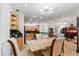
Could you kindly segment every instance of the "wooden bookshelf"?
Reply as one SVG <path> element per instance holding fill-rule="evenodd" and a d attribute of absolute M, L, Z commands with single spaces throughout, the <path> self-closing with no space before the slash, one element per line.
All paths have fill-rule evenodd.
<path fill-rule="evenodd" d="M 18 14 L 17 16 L 16 12 L 11 12 L 11 16 L 9 17 L 11 17 L 10 24 L 10 29 L 13 30 L 19 30 L 19 23 Z"/>
<path fill-rule="evenodd" d="M 17 43 L 20 50 L 21 49 L 23 48 L 23 38 L 21 34 L 22 33 L 17 32 L 19 31 L 19 17 L 16 12 L 17 11 L 11 11 L 10 14 L 11 12 L 10 17 L 10 30 L 14 32 L 14 33 L 18 35 L 17 39 Z"/>

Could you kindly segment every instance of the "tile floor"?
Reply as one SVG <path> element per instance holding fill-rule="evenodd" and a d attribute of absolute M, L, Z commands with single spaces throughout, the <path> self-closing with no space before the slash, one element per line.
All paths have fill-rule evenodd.
<path fill-rule="evenodd" d="M 73 41 L 69 41 L 65 40 L 64 49 L 64 56 L 79 56 L 78 52 L 77 54 L 76 51 L 76 47 L 77 49 L 75 42 L 72 40 Z"/>

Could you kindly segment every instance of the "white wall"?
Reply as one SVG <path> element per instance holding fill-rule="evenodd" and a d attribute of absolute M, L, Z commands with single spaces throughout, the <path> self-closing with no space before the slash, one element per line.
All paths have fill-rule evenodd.
<path fill-rule="evenodd" d="M 0 21 L 0 56 L 1 54 L 1 19 Z M 1 18 L 1 3 L 0 5 L 0 20 Z"/>
<path fill-rule="evenodd" d="M 10 4 L 6 4 L 7 3 L 3 4 L 3 3 L 1 4 L 1 9 L 0 10 L 2 11 L 0 13 L 1 14 L 0 21 L 1 22 L 0 24 L 1 26 L 0 26 L 1 32 L 0 32 L 1 35 L 0 35 L 1 37 L 0 39 L 1 41 L 0 41 L 1 44 L 8 40 L 8 39 L 10 39 L 10 10 L 12 9 L 10 8 Z M 4 51 L 6 52 L 2 53 L 3 55 L 8 55 L 9 50 L 7 50 L 7 48 L 4 49 Z M 1 45 L 1 49 L 4 48 L 2 45 Z M 1 52 L 3 52 L 2 49 Z M 5 47 L 6 47 L 6 46 Z"/>

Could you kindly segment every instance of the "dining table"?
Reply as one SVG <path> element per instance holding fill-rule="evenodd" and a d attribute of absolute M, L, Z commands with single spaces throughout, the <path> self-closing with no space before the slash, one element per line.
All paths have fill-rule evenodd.
<path fill-rule="evenodd" d="M 42 51 L 43 51 L 51 47 L 53 40 L 55 39 L 59 40 L 57 39 L 65 39 L 62 37 L 57 37 L 59 38 L 51 37 L 50 38 L 46 38 L 42 39 L 32 40 L 26 41 L 26 43 L 30 51 L 34 53 L 35 55 L 40 56 L 38 55 L 42 56 Z"/>
<path fill-rule="evenodd" d="M 26 43 L 31 51 L 33 52 L 45 49 L 45 48 L 50 47 L 54 38 L 52 36 L 51 38 L 47 38 L 35 40 L 32 40 L 26 41 Z"/>

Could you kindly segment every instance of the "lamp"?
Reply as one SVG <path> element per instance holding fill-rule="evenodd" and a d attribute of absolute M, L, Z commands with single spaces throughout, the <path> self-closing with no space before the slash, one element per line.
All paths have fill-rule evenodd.
<path fill-rule="evenodd" d="M 41 14 L 47 15 L 51 14 L 53 9 L 53 8 L 48 6 L 50 5 L 46 3 L 44 5 L 43 3 L 43 8 L 39 10 L 43 13 Z"/>

